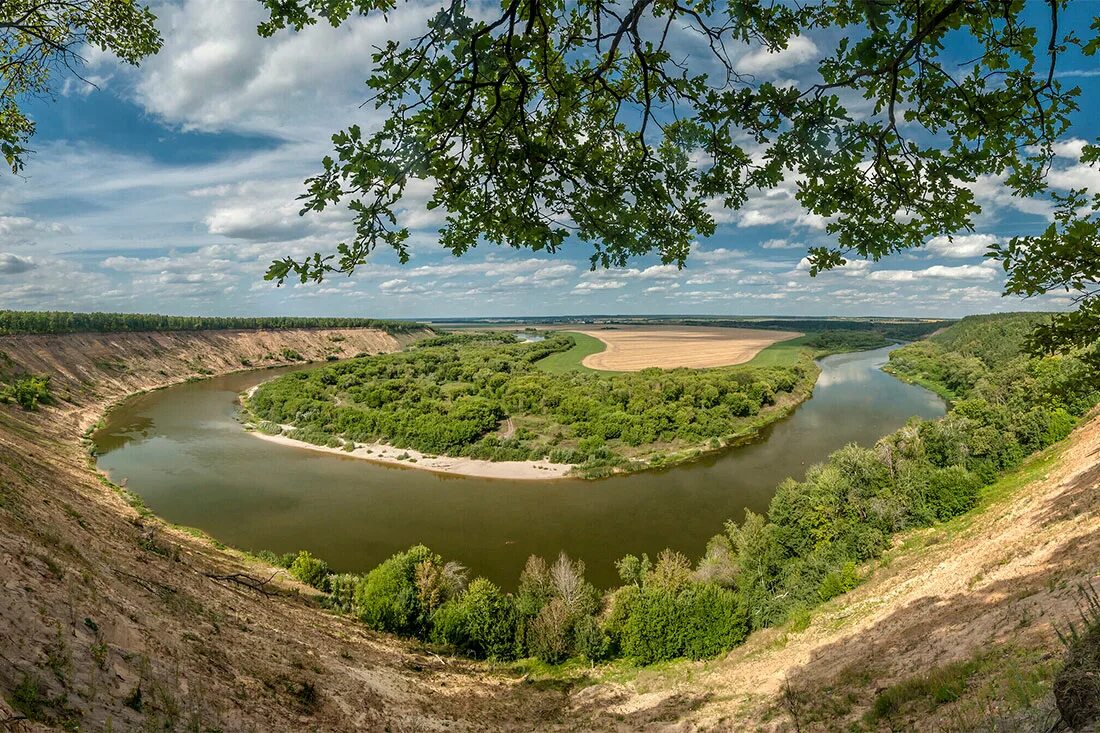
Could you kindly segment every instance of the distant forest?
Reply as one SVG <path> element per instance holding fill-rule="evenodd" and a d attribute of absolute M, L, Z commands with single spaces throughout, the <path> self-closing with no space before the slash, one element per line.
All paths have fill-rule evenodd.
<path fill-rule="evenodd" d="M 876 333 L 887 339 L 901 341 L 915 341 L 957 322 L 952 319 L 918 319 L 863 317 L 824 317 L 820 318 L 673 316 L 618 316 L 588 315 L 584 316 L 493 318 L 465 318 L 428 320 L 432 325 L 446 328 L 447 326 L 479 328 L 512 326 L 518 328 L 537 325 L 559 325 L 582 323 L 598 327 L 615 328 L 621 326 L 688 326 L 763 329 L 815 333 L 825 331 L 853 331 Z"/>
<path fill-rule="evenodd" d="M 308 317 L 219 317 L 173 316 L 153 314 L 83 313 L 56 311 L 35 312 L 0 310 L 0 335 L 19 334 L 43 334 L 97 332 L 195 331 L 216 330 L 263 329 L 270 330 L 304 328 L 375 328 L 390 334 L 408 333 L 429 328 L 417 322 L 360 318 Z"/>

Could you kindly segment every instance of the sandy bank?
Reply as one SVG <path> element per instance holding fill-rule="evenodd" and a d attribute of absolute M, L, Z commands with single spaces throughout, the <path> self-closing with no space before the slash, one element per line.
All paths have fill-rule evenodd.
<path fill-rule="evenodd" d="M 491 461 L 460 457 L 436 456 L 429 457 L 415 450 L 395 448 L 382 443 L 360 444 L 352 451 L 317 445 L 293 439 L 284 435 L 270 435 L 254 430 L 250 433 L 259 438 L 284 445 L 370 461 L 376 463 L 471 477 L 518 480 L 543 480 L 564 478 L 572 469 L 573 465 L 553 463 L 546 461 Z"/>

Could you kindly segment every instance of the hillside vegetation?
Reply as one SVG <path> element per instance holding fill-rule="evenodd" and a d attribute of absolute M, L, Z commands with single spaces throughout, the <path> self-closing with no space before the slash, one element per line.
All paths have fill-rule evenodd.
<path fill-rule="evenodd" d="M 574 337 L 555 333 L 542 342 L 520 343 L 509 333 L 450 334 L 423 341 L 407 352 L 350 361 L 307 373 L 287 375 L 260 386 L 247 405 L 266 431 L 292 424 L 291 438 L 324 445 L 381 442 L 430 454 L 513 461 L 549 459 L 553 463 L 573 464 L 586 477 L 672 463 L 743 437 L 783 415 L 809 394 L 819 371 L 805 347 L 788 364 L 765 367 L 747 365 L 701 370 L 648 370 L 623 374 L 571 371 L 555 374 L 538 367 L 547 359 L 575 349 Z"/>
<path fill-rule="evenodd" d="M 365 575 L 330 575 L 322 562 L 304 553 L 281 560 L 291 573 L 329 593 L 329 604 L 379 630 L 408 635 L 469 655 L 507 660 L 530 656 L 554 665 L 575 657 L 593 664 L 617 657 L 642 665 L 683 657 L 701 659 L 729 651 L 750 633 L 799 619 L 818 605 L 857 587 L 863 575 L 861 568 L 890 548 L 896 533 L 953 519 L 975 507 L 988 487 L 1031 454 L 1063 439 L 1100 397 L 1074 357 L 1031 358 L 1008 335 L 1026 332 L 1029 316 L 962 320 L 930 344 L 914 343 L 892 353 L 892 368 L 921 374 L 920 379 L 950 390 L 957 402 L 944 418 L 933 421 L 916 420 L 870 447 L 848 445 L 808 471 L 805 480 L 782 483 L 764 516 L 749 512 L 741 523 L 730 521 L 697 562 L 667 549 L 655 558 L 626 556 L 617 564 L 624 585 L 601 594 L 584 579 L 584 563 L 561 554 L 555 561 L 531 557 L 513 595 L 480 578 L 468 584 L 460 566 L 419 545 L 396 555 Z"/>

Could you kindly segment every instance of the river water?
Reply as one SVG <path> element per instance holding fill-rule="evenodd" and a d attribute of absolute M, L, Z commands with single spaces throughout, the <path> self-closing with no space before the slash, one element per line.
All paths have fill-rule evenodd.
<path fill-rule="evenodd" d="M 678 467 L 600 480 L 514 481 L 455 477 L 274 444 L 246 434 L 237 419 L 236 394 L 289 369 L 245 372 L 177 386 L 132 398 L 112 412 L 105 427 L 93 436 L 100 452 L 99 465 L 111 479 L 141 496 L 151 509 L 170 522 L 197 527 L 231 546 L 280 552 L 307 549 L 340 571 L 365 571 L 395 552 L 420 542 L 510 590 L 530 553 L 553 558 L 561 549 L 586 561 L 589 579 L 603 588 L 615 584 L 614 560 L 628 553 L 655 553 L 668 546 L 696 559 L 727 518 L 742 519 L 745 510 L 764 511 L 778 483 L 790 476 L 800 479 L 806 468 L 851 441 L 868 446 L 915 415 L 931 419 L 944 414 L 944 401 L 924 389 L 900 382 L 879 370 L 891 348 L 824 358 L 814 395 L 786 419 L 766 428 L 758 441 Z"/>

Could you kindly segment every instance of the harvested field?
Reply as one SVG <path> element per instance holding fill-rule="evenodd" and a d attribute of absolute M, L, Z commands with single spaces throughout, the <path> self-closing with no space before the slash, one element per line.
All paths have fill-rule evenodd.
<path fill-rule="evenodd" d="M 598 353 L 588 355 L 583 360 L 583 365 L 591 369 L 611 371 L 638 371 L 651 367 L 665 368 L 704 368 L 734 365 L 748 362 L 762 350 L 775 343 L 798 337 L 800 333 L 783 331 L 709 327 L 654 327 L 622 328 L 602 330 L 574 330 L 605 342 L 606 349 Z"/>

